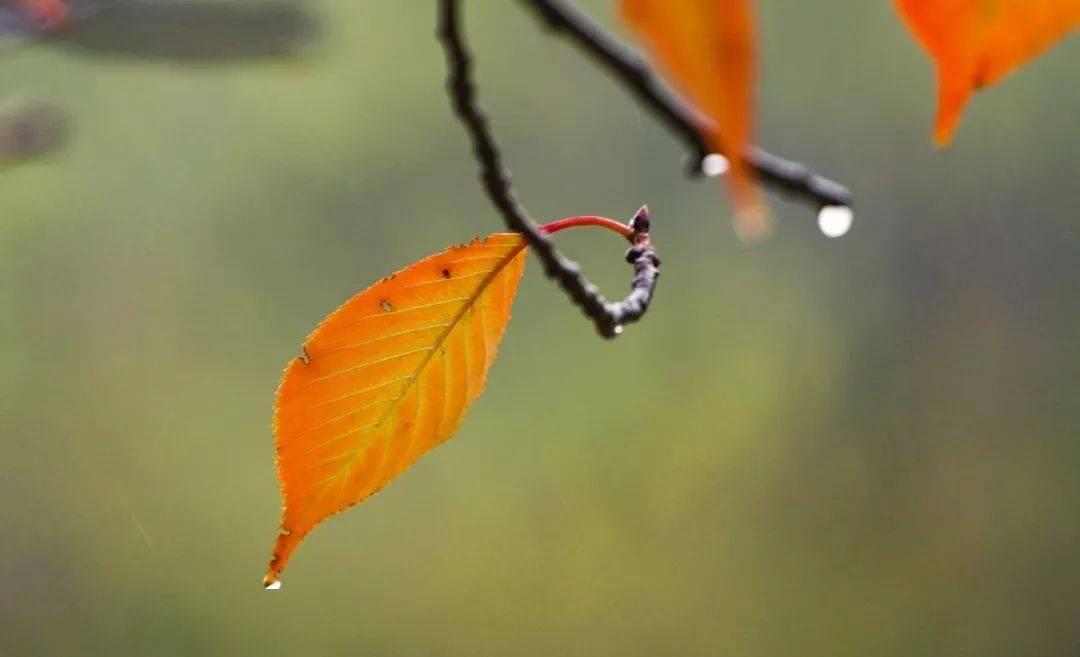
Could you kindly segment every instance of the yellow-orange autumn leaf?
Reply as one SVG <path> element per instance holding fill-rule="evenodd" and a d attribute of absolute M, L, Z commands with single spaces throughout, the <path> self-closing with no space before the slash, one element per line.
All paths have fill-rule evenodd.
<path fill-rule="evenodd" d="M 301 355 L 289 363 L 278 390 L 274 422 L 278 472 L 284 500 L 282 523 L 264 584 L 277 587 L 278 577 L 299 542 L 322 520 L 368 498 L 416 461 L 424 453 L 452 436 L 470 404 L 480 395 L 506 326 L 526 259 L 525 244 L 520 234 L 496 234 L 424 259 L 361 292 L 327 317 L 305 342 Z"/>
<path fill-rule="evenodd" d="M 754 81 L 756 66 L 756 27 L 752 0 L 620 0 L 623 18 L 639 36 L 678 89 L 704 114 L 714 122 L 715 128 L 706 137 L 713 151 L 726 153 L 731 164 L 729 183 L 736 209 L 736 227 L 745 239 L 756 239 L 769 231 L 769 221 L 760 192 L 753 179 L 752 172 L 743 155 L 752 142 L 754 129 Z"/>
<path fill-rule="evenodd" d="M 941 147 L 949 142 L 959 121 L 963 107 L 973 91 L 994 83 L 1030 59 L 1038 55 L 1080 24 L 1080 0 L 896 0 L 897 8 L 917 38 L 937 61 L 939 81 L 939 101 L 934 138 Z"/>

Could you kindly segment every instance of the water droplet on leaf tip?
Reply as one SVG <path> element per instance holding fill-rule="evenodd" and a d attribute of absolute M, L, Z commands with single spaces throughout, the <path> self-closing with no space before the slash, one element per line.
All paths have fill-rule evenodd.
<path fill-rule="evenodd" d="M 282 588 L 282 583 L 279 579 L 264 585 L 264 589 L 269 590 L 278 590 Z"/>
<path fill-rule="evenodd" d="M 624 332 L 624 327 L 621 325 L 616 325 L 613 330 L 615 335 L 620 335 Z"/>
<path fill-rule="evenodd" d="M 825 236 L 832 238 L 837 238 L 846 234 L 851 228 L 853 221 L 853 212 L 850 207 L 844 206 L 831 205 L 825 206 L 820 210 L 818 217 L 818 224 L 821 231 Z"/>
<path fill-rule="evenodd" d="M 724 174 L 728 172 L 730 168 L 730 164 L 728 160 L 725 156 L 718 154 L 709 154 L 702 160 L 701 165 L 702 172 L 709 177 L 716 177 Z"/>

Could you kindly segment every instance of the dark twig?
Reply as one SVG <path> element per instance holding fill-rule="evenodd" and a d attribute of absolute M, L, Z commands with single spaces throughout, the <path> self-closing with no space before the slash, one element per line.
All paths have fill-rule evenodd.
<path fill-rule="evenodd" d="M 634 245 L 627 253 L 627 259 L 634 267 L 635 272 L 629 296 L 618 302 L 608 302 L 582 274 L 580 266 L 560 253 L 550 239 L 530 217 L 513 192 L 509 171 L 505 167 L 484 113 L 477 103 L 475 88 L 471 79 L 472 63 L 460 32 L 457 0 L 441 0 L 439 38 L 444 48 L 449 70 L 447 86 L 454 109 L 464 124 L 472 140 L 475 155 L 481 167 L 481 179 L 489 198 L 502 215 L 509 230 L 521 233 L 540 259 L 548 277 L 556 279 L 561 287 L 594 323 L 601 335 L 611 339 L 620 333 L 624 324 L 638 320 L 645 313 L 657 283 L 659 260 L 649 241 L 649 220 L 647 208 L 640 209 L 630 224 L 633 232 L 630 238 Z"/>
<path fill-rule="evenodd" d="M 89 0 L 67 0 L 40 3 L 36 0 L 0 0 L 0 38 L 14 37 L 23 42 L 42 37 L 89 55 L 119 56 L 187 63 L 196 63 L 300 56 L 320 33 L 317 21 L 304 2 L 297 0 Z"/>
<path fill-rule="evenodd" d="M 647 107 L 683 141 L 690 152 L 690 170 L 696 174 L 701 173 L 701 162 L 712 151 L 702 136 L 714 130 L 714 124 L 675 94 L 657 77 L 641 53 L 623 43 L 575 6 L 563 0 L 522 0 L 537 12 L 548 28 L 567 37 L 619 80 L 641 103 Z M 792 195 L 822 207 L 829 205 L 852 206 L 851 192 L 841 184 L 811 172 L 806 166 L 771 154 L 753 146 L 744 156 L 762 181 Z"/>

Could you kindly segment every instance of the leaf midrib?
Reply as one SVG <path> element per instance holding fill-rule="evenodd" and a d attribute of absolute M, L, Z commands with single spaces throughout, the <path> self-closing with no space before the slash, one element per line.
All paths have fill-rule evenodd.
<path fill-rule="evenodd" d="M 376 428 L 380 427 L 400 405 L 415 383 L 453 331 L 458 327 L 465 315 L 494 280 L 525 247 L 525 241 L 520 244 L 507 254 L 478 285 L 475 292 L 466 299 L 461 309 L 449 322 L 446 329 L 435 341 L 430 351 L 415 369 L 414 374 L 398 395 L 388 406 L 385 412 L 380 416 L 375 425 Z M 366 446 L 368 439 L 360 441 L 355 450 L 358 454 Z M 350 462 L 345 468 L 353 467 Z M 375 432 L 368 432 L 370 436 Z"/>

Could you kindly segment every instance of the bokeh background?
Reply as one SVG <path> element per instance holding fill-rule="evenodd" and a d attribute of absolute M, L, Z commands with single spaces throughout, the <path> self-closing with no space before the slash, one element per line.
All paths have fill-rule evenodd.
<path fill-rule="evenodd" d="M 591 213 L 627 218 L 641 202 L 651 204 L 665 271 L 650 315 L 614 343 L 603 342 L 532 263 L 488 387 L 457 435 L 369 502 L 323 525 L 299 550 L 276 594 L 259 587 L 279 517 L 269 418 L 279 372 L 320 318 L 373 280 L 451 243 L 501 228 L 480 190 L 464 134 L 447 107 L 433 1 L 312 3 L 322 31 L 298 56 L 221 62 L 109 54 L 51 41 L 0 53 L 0 93 L 44 100 L 64 108 L 73 126 L 65 151 L 0 171 L 0 655 L 133 655 L 869 655 L 1080 655 L 1080 293 L 1079 39 L 1068 40 L 972 104 L 950 151 L 931 147 L 934 71 L 885 0 L 761 1 L 764 36 L 760 142 L 849 184 L 857 196 L 856 225 L 843 240 L 822 237 L 808 208 L 771 196 L 780 229 L 770 242 L 749 248 L 733 237 L 725 195 L 716 184 L 683 178 L 681 146 L 578 52 L 546 34 L 516 2 L 467 2 L 467 28 L 478 57 L 482 91 L 525 201 L 540 219 Z M 621 246 L 608 235 L 581 231 L 558 239 L 614 295 L 628 282 Z M 586 9 L 614 24 L 608 0 L 589 0 Z"/>

